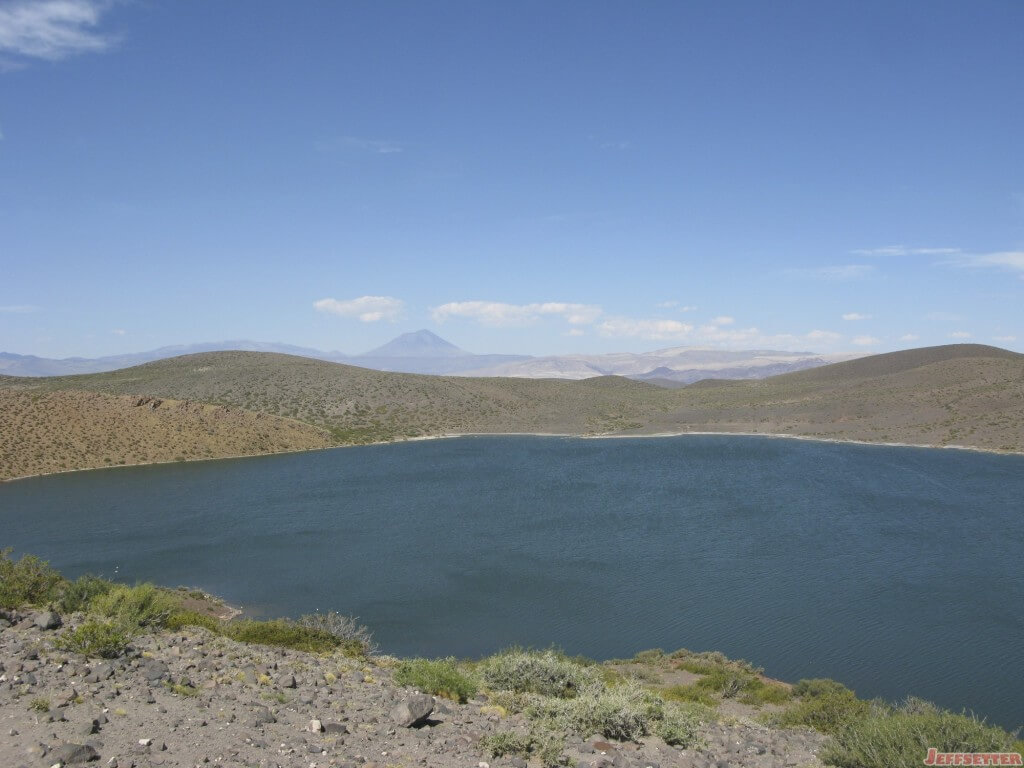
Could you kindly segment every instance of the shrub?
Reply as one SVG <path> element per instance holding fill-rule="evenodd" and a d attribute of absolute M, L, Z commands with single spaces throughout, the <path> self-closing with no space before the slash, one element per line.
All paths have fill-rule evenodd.
<path fill-rule="evenodd" d="M 802 679 L 795 684 L 793 688 L 793 694 L 798 697 L 816 697 L 828 693 L 843 693 L 850 692 L 850 689 L 835 680 L 824 678 L 816 678 L 814 679 Z"/>
<path fill-rule="evenodd" d="M 845 689 L 828 691 L 801 700 L 772 719 L 775 724 L 784 727 L 809 727 L 827 734 L 833 734 L 855 721 L 865 718 L 871 711 L 871 705 L 867 702 L 857 699 L 851 690 Z"/>
<path fill-rule="evenodd" d="M 616 687 L 607 689 L 589 689 L 574 699 L 561 699 L 533 694 L 525 698 L 524 711 L 528 717 L 547 722 L 557 727 L 583 734 L 598 732 L 609 738 L 634 741 L 651 732 L 655 723 L 664 717 L 664 703 L 637 683 L 629 682 Z"/>
<path fill-rule="evenodd" d="M 338 647 L 339 641 L 331 635 L 323 631 L 309 628 L 284 619 L 265 621 L 245 620 L 222 625 L 225 635 L 239 642 L 253 643 L 315 653 L 327 653 Z"/>
<path fill-rule="evenodd" d="M 359 624 L 356 617 L 348 616 L 331 611 L 327 613 L 319 613 L 303 615 L 299 618 L 298 623 L 306 627 L 326 632 L 337 638 L 347 655 L 359 657 L 365 657 L 375 652 L 376 648 L 370 630 L 365 626 Z"/>
<path fill-rule="evenodd" d="M 783 684 L 774 682 L 767 682 L 759 678 L 753 678 L 743 688 L 740 701 L 748 705 L 780 704 L 790 701 L 793 697 L 793 693 L 789 687 Z"/>
<path fill-rule="evenodd" d="M 511 731 L 501 731 L 482 738 L 480 744 L 482 749 L 490 753 L 491 757 L 502 757 L 508 755 L 515 755 L 525 758 L 529 758 L 532 741 L 530 736 Z"/>
<path fill-rule="evenodd" d="M 221 622 L 216 618 L 193 610 L 181 609 L 173 612 L 164 622 L 164 627 L 175 632 L 187 626 L 202 627 L 217 634 L 223 634 L 224 630 Z"/>
<path fill-rule="evenodd" d="M 180 606 L 180 601 L 173 595 L 147 582 L 133 587 L 117 585 L 105 592 L 94 597 L 89 605 L 90 611 L 100 616 L 112 619 L 124 625 L 142 628 L 152 628 L 161 627 L 166 621 Z"/>
<path fill-rule="evenodd" d="M 669 705 L 665 707 L 662 719 L 654 724 L 653 732 L 667 743 L 674 746 L 687 747 L 695 741 L 701 722 L 708 718 L 709 712 L 706 708 L 702 707 Z"/>
<path fill-rule="evenodd" d="M 480 665 L 480 672 L 483 683 L 492 690 L 505 690 L 517 693 L 528 693 L 565 698 L 576 696 L 583 690 L 597 684 L 597 676 L 589 669 L 553 651 L 533 652 L 510 650 L 485 659 Z"/>
<path fill-rule="evenodd" d="M 705 689 L 693 684 L 691 685 L 679 685 L 673 686 L 663 689 L 659 692 L 662 697 L 669 701 L 697 703 L 709 707 L 714 707 L 717 703 L 713 697 Z"/>
<path fill-rule="evenodd" d="M 64 581 L 63 577 L 45 561 L 33 555 L 24 555 L 16 562 L 10 559 L 11 548 L 0 550 L 0 608 L 16 608 L 26 605 L 36 605 L 48 603 L 56 597 L 60 586 Z"/>
<path fill-rule="evenodd" d="M 505 731 L 486 736 L 481 739 L 481 747 L 493 757 L 513 755 L 528 759 L 532 756 L 536 757 L 544 768 L 553 768 L 560 765 L 565 743 L 562 736 L 549 730 L 535 730 L 526 735 L 511 731 Z"/>
<path fill-rule="evenodd" d="M 477 682 L 460 670 L 454 658 L 448 658 L 433 660 L 419 658 L 400 662 L 394 673 L 394 679 L 397 684 L 410 686 L 424 692 L 442 696 L 455 701 L 464 702 L 477 693 Z"/>
<path fill-rule="evenodd" d="M 84 574 L 74 581 L 65 583 L 60 593 L 57 603 L 58 610 L 67 613 L 79 612 L 87 610 L 94 599 L 111 591 L 115 585 L 108 580 L 89 574 Z"/>
<path fill-rule="evenodd" d="M 30 702 L 29 707 L 30 710 L 40 713 L 48 713 L 51 707 L 50 700 L 44 697 L 36 697 Z"/>
<path fill-rule="evenodd" d="M 838 731 L 820 756 L 824 761 L 839 768 L 888 768 L 895 765 L 920 765 L 931 746 L 942 752 L 984 752 L 1013 751 L 1015 747 L 1012 737 L 1001 729 L 989 726 L 973 717 L 933 709 L 929 711 L 911 712 L 901 710 L 889 715 L 874 716 L 852 721 Z"/>
<path fill-rule="evenodd" d="M 94 657 L 107 658 L 115 658 L 123 654 L 132 638 L 132 629 L 113 622 L 90 620 L 75 629 L 63 632 L 54 640 L 54 646 L 59 649 Z"/>

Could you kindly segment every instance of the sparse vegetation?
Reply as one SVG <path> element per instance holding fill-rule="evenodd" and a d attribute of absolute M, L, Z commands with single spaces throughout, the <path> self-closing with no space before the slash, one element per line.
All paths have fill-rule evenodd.
<path fill-rule="evenodd" d="M 64 580 L 62 576 L 46 562 L 33 555 L 23 555 L 18 561 L 13 561 L 10 556 L 12 549 L 0 549 L 0 608 L 16 608 L 26 605 L 43 605 L 55 599 Z"/>
<path fill-rule="evenodd" d="M 476 694 L 478 685 L 475 680 L 461 669 L 454 658 L 432 660 L 419 658 L 401 661 L 394 672 L 394 679 L 397 684 L 413 687 L 423 692 L 441 696 L 455 701 L 464 702 L 470 697 Z"/>
<path fill-rule="evenodd" d="M 517 693 L 530 693 L 559 698 L 573 697 L 586 688 L 596 684 L 596 677 L 590 670 L 554 651 L 531 652 L 515 649 L 490 657 L 481 663 L 479 672 L 484 685 L 493 690 L 502 690 Z"/>
<path fill-rule="evenodd" d="M 304 615 L 299 618 L 298 623 L 302 626 L 324 632 L 336 638 L 349 656 L 368 656 L 376 650 L 371 631 L 366 626 L 359 624 L 357 618 L 330 611 L 326 613 L 317 613 Z"/>
<path fill-rule="evenodd" d="M 339 640 L 325 631 L 309 628 L 288 620 L 278 619 L 265 621 L 243 620 L 222 624 L 224 634 L 232 639 L 242 642 L 287 648 L 313 653 L 327 653 L 336 649 L 341 645 Z"/>
<path fill-rule="evenodd" d="M 826 762 L 839 768 L 889 768 L 895 765 L 910 765 L 921 764 L 923 755 L 933 746 L 942 752 L 1006 752 L 1021 751 L 1024 745 L 1001 729 L 990 726 L 972 716 L 952 713 L 930 705 L 926 707 L 898 708 L 891 711 L 874 713 L 850 720 L 834 732 L 834 737 L 821 755 Z"/>
<path fill-rule="evenodd" d="M 82 654 L 86 656 L 104 658 L 116 658 L 124 653 L 132 638 L 131 630 L 120 624 L 110 621 L 101 621 L 90 619 L 76 628 L 62 632 L 54 641 L 54 646 L 59 649 Z"/>
<path fill-rule="evenodd" d="M 93 597 L 89 604 L 89 610 L 96 615 L 109 619 L 126 627 L 142 629 L 161 627 L 179 607 L 179 599 L 167 590 L 160 589 L 149 583 L 145 583 L 132 587 L 117 585 Z"/>

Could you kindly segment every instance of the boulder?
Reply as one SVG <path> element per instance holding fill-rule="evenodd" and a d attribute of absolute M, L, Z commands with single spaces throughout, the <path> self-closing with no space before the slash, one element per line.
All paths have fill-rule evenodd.
<path fill-rule="evenodd" d="M 67 743 L 55 749 L 47 756 L 47 760 L 53 763 L 60 763 L 64 765 L 80 765 L 92 761 L 98 760 L 100 755 L 92 746 L 69 743 Z"/>
<path fill-rule="evenodd" d="M 415 694 L 407 698 L 391 709 L 390 716 L 393 722 L 400 726 L 410 728 L 422 724 L 432 712 L 434 707 L 434 701 L 431 696 L 424 694 Z"/>
<path fill-rule="evenodd" d="M 44 611 L 35 615 L 33 622 L 34 626 L 42 630 L 54 630 L 60 628 L 63 622 L 59 614 L 52 611 Z"/>

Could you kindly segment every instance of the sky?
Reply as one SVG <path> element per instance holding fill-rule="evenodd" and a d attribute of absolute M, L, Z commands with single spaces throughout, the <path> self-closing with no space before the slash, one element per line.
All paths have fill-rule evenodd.
<path fill-rule="evenodd" d="M 969 341 L 1024 351 L 1024 2 L 934 0 L 529 2 L 102 0 L 0 0 L 0 351 L 55 357 L 108 355 L 192 342 L 247 338 L 359 354 L 405 331 L 426 328 L 475 353 L 597 353 L 691 346 L 867 353 Z"/>

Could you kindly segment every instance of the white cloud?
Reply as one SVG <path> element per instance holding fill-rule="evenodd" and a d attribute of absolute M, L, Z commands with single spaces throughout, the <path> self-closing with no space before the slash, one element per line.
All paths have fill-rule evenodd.
<path fill-rule="evenodd" d="M 853 312 L 854 313 L 847 313 L 842 315 L 842 319 L 845 321 L 859 321 L 864 320 L 871 319 L 872 315 Z"/>
<path fill-rule="evenodd" d="M 786 270 L 786 273 L 794 277 L 834 282 L 848 281 L 862 279 L 873 273 L 875 269 L 873 265 L 857 264 L 848 264 L 814 268 L 802 268 Z"/>
<path fill-rule="evenodd" d="M 343 135 L 315 142 L 314 146 L 320 152 L 363 152 L 379 154 L 395 154 L 402 153 L 405 148 L 402 144 L 389 140 L 372 139 Z"/>
<path fill-rule="evenodd" d="M 672 300 L 673 301 L 664 301 L 654 305 L 658 308 L 663 309 L 674 309 L 679 312 L 694 312 L 699 308 L 695 305 L 680 305 L 680 302 Z"/>
<path fill-rule="evenodd" d="M 0 52 L 14 54 L 21 57 L 57 61 L 75 54 L 106 51 L 114 42 L 113 38 L 96 31 L 102 15 L 112 4 L 106 0 L 17 0 L 0 7 Z"/>
<path fill-rule="evenodd" d="M 582 329 L 578 328 L 571 328 L 567 333 L 568 336 L 573 337 L 577 337 L 585 335 L 585 333 Z"/>
<path fill-rule="evenodd" d="M 841 338 L 841 334 L 829 331 L 819 330 L 815 329 L 806 334 L 806 339 L 814 341 L 835 341 Z"/>
<path fill-rule="evenodd" d="M 917 341 L 920 337 L 916 334 L 909 333 L 901 336 L 899 341 L 910 342 Z"/>
<path fill-rule="evenodd" d="M 1005 343 L 1012 342 L 1016 341 L 1016 336 L 1011 335 L 993 336 L 993 340 L 998 342 Z"/>
<path fill-rule="evenodd" d="M 32 305 L 0 305 L 0 313 L 15 314 L 26 314 L 39 311 L 39 307 Z"/>
<path fill-rule="evenodd" d="M 859 346 L 871 346 L 879 344 L 880 340 L 871 336 L 864 335 L 862 336 L 858 336 L 852 339 L 852 344 Z"/>
<path fill-rule="evenodd" d="M 521 305 L 487 301 L 466 301 L 464 302 L 449 302 L 433 309 L 432 315 L 435 321 L 442 322 L 451 317 L 459 317 L 476 320 L 482 324 L 497 327 L 509 327 L 531 325 L 544 316 L 559 316 L 572 325 L 588 325 L 594 323 L 602 313 L 601 306 L 560 302 L 533 303 Z"/>
<path fill-rule="evenodd" d="M 313 302 L 316 310 L 345 317 L 357 317 L 360 321 L 368 323 L 383 320 L 394 322 L 398 319 L 404 306 L 404 302 L 397 298 L 386 296 L 364 296 L 353 299 L 340 301 L 332 298 L 326 298 Z"/>
<path fill-rule="evenodd" d="M 1006 270 L 1024 273 L 1024 251 L 1008 251 L 983 254 L 967 255 L 959 262 L 967 266 L 998 268 Z"/>
<path fill-rule="evenodd" d="M 949 338 L 958 339 L 967 339 L 972 337 L 972 334 L 970 332 L 962 331 L 956 331 L 949 334 Z"/>
<path fill-rule="evenodd" d="M 958 248 L 915 248 L 902 245 L 893 245 L 870 249 L 859 249 L 851 251 L 852 254 L 874 256 L 902 256 L 925 255 L 952 255 L 962 251 Z"/>
<path fill-rule="evenodd" d="M 127 333 L 125 329 L 115 329 L 111 331 L 111 333 L 118 336 L 123 336 Z"/>
<path fill-rule="evenodd" d="M 622 317 L 613 317 L 605 320 L 597 327 L 601 335 L 607 337 L 636 337 L 655 340 L 684 340 L 693 330 L 695 326 L 674 320 L 654 319 L 637 319 Z"/>
<path fill-rule="evenodd" d="M 719 316 L 712 319 L 711 324 L 716 326 L 727 325 L 732 325 L 735 321 L 734 317 L 728 316 Z"/>

